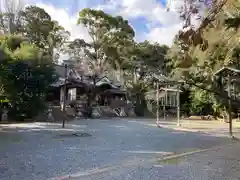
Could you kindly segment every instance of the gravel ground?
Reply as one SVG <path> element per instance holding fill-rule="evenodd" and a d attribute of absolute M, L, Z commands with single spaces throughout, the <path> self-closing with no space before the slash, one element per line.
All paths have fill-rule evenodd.
<path fill-rule="evenodd" d="M 0 180 L 17 180 L 21 179 L 28 180 L 36 180 L 57 179 L 57 177 L 75 173 L 86 174 L 91 170 L 98 168 L 102 169 L 107 168 L 111 170 L 100 173 L 89 173 L 88 177 L 78 177 L 78 179 L 90 178 L 91 179 L 144 179 L 144 180 L 162 177 L 168 172 L 177 173 L 175 166 L 163 164 L 163 169 L 158 167 L 152 166 L 149 162 L 141 163 L 152 158 L 156 160 L 167 155 L 197 150 L 199 149 L 210 148 L 222 144 L 229 143 L 229 139 L 222 137 L 216 137 L 207 135 L 203 133 L 179 131 L 165 128 L 159 128 L 147 125 L 148 122 L 141 121 L 141 123 L 131 120 L 112 119 L 108 120 L 78 120 L 66 125 L 66 129 L 62 130 L 60 124 L 33 123 L 31 124 L 0 126 L 0 141 L 1 145 L 0 152 Z M 73 136 L 72 132 L 79 133 L 78 136 Z M 90 136 L 81 135 L 80 133 L 86 133 Z M 113 176 L 105 174 L 111 172 Z M 111 168 L 116 166 L 117 170 Z M 187 167 L 186 162 L 184 167 Z"/>
<path fill-rule="evenodd" d="M 86 177 L 71 178 L 71 180 L 79 179 L 84 180 L 123 180 L 143 180 L 147 179 L 152 180 L 240 180 L 240 156 L 239 158 L 240 143 L 239 142 L 230 146 L 226 146 L 221 148 L 212 150 L 183 157 L 180 157 L 169 160 L 163 161 L 158 161 L 150 163 L 146 163 L 142 165 L 138 165 L 107 172 L 101 173 L 94 175 Z"/>

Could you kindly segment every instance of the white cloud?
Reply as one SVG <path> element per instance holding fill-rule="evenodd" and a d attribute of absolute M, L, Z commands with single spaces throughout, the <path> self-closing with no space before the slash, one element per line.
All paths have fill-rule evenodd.
<path fill-rule="evenodd" d="M 173 11 L 167 12 L 165 7 L 160 3 L 155 0 L 117 0 L 111 0 L 110 3 L 103 5 L 97 7 L 101 9 L 116 14 L 120 14 L 125 18 L 134 20 L 135 18 L 142 17 L 146 18 L 149 22 L 147 25 L 149 32 L 145 33 L 144 37 L 138 38 L 142 40 L 145 39 L 149 40 L 153 42 L 158 42 L 161 44 L 171 45 L 173 39 L 177 33 L 182 27 L 182 23 L 180 19 L 179 20 L 179 15 L 178 10 L 182 4 L 183 0 L 172 0 L 168 5 Z"/>
<path fill-rule="evenodd" d="M 147 0 L 149 1 L 143 0 L 123 0 L 122 5 L 122 9 L 120 13 L 124 16 L 131 18 L 141 16 L 145 16 L 147 17 L 151 15 L 153 9 L 155 9 L 155 6 L 158 5 L 155 1 L 156 0 Z"/>
<path fill-rule="evenodd" d="M 67 9 L 60 8 L 56 8 L 52 5 L 49 5 L 41 3 L 39 4 L 35 4 L 39 7 L 43 8 L 52 18 L 54 20 L 58 21 L 60 25 L 62 25 L 65 29 L 71 33 L 71 40 L 77 38 L 86 39 L 84 40 L 89 41 L 90 39 L 90 38 L 85 28 L 81 25 L 77 25 L 77 18 L 78 18 L 77 14 L 70 16 L 67 10 Z"/>
<path fill-rule="evenodd" d="M 90 41 L 90 38 L 87 31 L 84 27 L 83 25 L 77 25 L 78 14 L 71 15 L 69 14 L 68 9 L 58 8 L 57 8 L 52 5 L 48 4 L 39 3 L 34 5 L 44 9 L 51 17 L 54 20 L 58 21 L 60 25 L 64 27 L 65 29 L 66 30 L 70 32 L 71 34 L 70 40 L 72 40 L 78 38 L 83 39 L 87 41 Z M 61 61 L 64 60 L 65 60 L 69 58 L 69 55 L 67 54 L 61 54 L 60 56 L 59 63 L 63 62 Z"/>
<path fill-rule="evenodd" d="M 181 23 L 180 19 L 179 18 L 179 14 L 175 12 L 167 12 L 166 9 L 160 6 L 156 7 L 155 7 L 152 12 L 151 16 L 149 17 L 152 21 L 156 21 L 162 24 L 163 28 L 168 27 L 166 26 L 170 26 Z"/>
<path fill-rule="evenodd" d="M 179 19 L 179 14 L 174 11 L 172 12 L 166 12 L 165 8 L 155 0 L 148 0 L 150 1 L 142 0 L 121 0 L 119 1 L 110 1 L 109 3 L 95 7 L 98 9 L 102 9 L 112 13 L 113 14 L 118 14 L 122 15 L 125 19 L 133 19 L 139 17 L 139 16 L 147 18 L 149 20 L 149 24 L 146 26 L 150 29 L 148 33 L 144 33 L 138 34 L 138 30 L 135 29 L 138 36 L 141 41 L 145 39 L 155 42 L 156 41 L 163 44 L 171 45 L 174 37 L 178 31 L 181 27 L 181 22 Z M 43 8 L 50 14 L 53 19 L 58 21 L 63 27 L 71 33 L 71 39 L 80 38 L 84 39 L 88 41 L 90 39 L 88 34 L 85 28 L 81 25 L 76 25 L 77 19 L 77 14 L 70 16 L 67 9 L 57 8 L 52 5 L 40 3 L 36 5 Z"/>
<path fill-rule="evenodd" d="M 158 43 L 163 44 L 171 46 L 172 44 L 172 42 L 175 36 L 182 27 L 182 24 L 180 23 L 178 23 L 173 25 L 165 27 L 157 27 L 150 30 L 148 34 L 146 34 L 146 37 L 149 41 L 154 42 L 160 42 Z"/>
<path fill-rule="evenodd" d="M 28 0 L 0 0 L 0 7 L 1 11 L 5 12 L 9 12 L 9 11 L 13 13 L 16 13 L 23 9 L 24 7 L 28 2 Z"/>
<path fill-rule="evenodd" d="M 147 19 L 149 23 L 145 25 L 148 27 L 148 32 L 140 33 L 135 28 L 138 40 L 142 40 L 146 39 L 154 42 L 156 41 L 163 44 L 171 45 L 174 37 L 177 33 L 182 27 L 182 23 L 179 17 L 179 10 L 183 3 L 183 0 L 168 0 L 168 5 L 171 9 L 171 11 L 167 12 L 165 7 L 160 3 L 155 0 L 110 0 L 106 2 L 95 7 L 97 9 L 101 9 L 112 14 L 117 15 L 115 14 L 121 15 L 126 19 L 133 20 L 139 17 L 142 17 Z M 69 15 L 68 9 L 57 8 L 52 5 L 41 3 L 38 4 L 38 6 L 44 8 L 51 16 L 55 20 L 56 20 L 70 32 L 71 32 L 71 39 L 76 38 L 82 38 L 88 41 L 90 39 L 88 34 L 85 28 L 81 25 L 76 25 L 77 19 L 77 14 L 73 15 Z"/>
<path fill-rule="evenodd" d="M 177 11 L 182 4 L 183 0 L 167 0 L 173 2 L 168 5 L 173 11 L 167 12 L 165 7 L 155 0 L 109 0 L 108 3 L 103 4 L 99 4 L 95 9 L 101 9 L 109 13 L 116 15 L 122 15 L 125 19 L 134 20 L 135 18 L 142 17 L 148 19 L 148 24 L 145 25 L 148 29 L 148 32 L 139 32 L 138 29 L 135 29 L 137 36 L 140 41 L 148 40 L 152 42 L 157 42 L 161 44 L 171 45 L 173 39 L 177 33 L 182 27 L 182 23 L 179 19 L 179 14 Z M 34 4 L 42 8 L 44 8 L 47 13 L 49 13 L 53 20 L 55 20 L 67 30 L 71 33 L 71 39 L 80 38 L 84 39 L 87 41 L 91 40 L 85 28 L 81 25 L 77 25 L 78 14 L 70 15 L 69 11 L 66 6 L 66 8 L 58 8 L 50 4 L 40 3 L 30 3 L 37 0 L 24 0 L 26 1 L 31 4 Z M 69 55 L 61 55 L 60 60 L 67 59 Z M 75 6 L 83 8 L 84 4 L 79 4 Z M 84 0 L 86 6 L 86 2 L 92 0 Z"/>

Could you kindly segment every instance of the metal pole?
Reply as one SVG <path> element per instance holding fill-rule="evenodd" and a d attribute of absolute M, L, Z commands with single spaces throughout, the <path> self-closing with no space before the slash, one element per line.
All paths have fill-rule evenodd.
<path fill-rule="evenodd" d="M 164 95 L 163 102 L 164 100 L 163 105 L 163 109 L 164 119 L 165 122 L 166 118 L 166 92 L 165 90 Z"/>
<path fill-rule="evenodd" d="M 157 126 L 159 126 L 159 83 L 157 82 L 156 96 L 157 104 Z"/>
<path fill-rule="evenodd" d="M 236 93 L 235 84 L 233 84 L 232 88 L 233 86 L 233 97 L 235 101 L 236 99 Z"/>
<path fill-rule="evenodd" d="M 180 92 L 178 89 L 177 94 L 177 115 L 178 121 L 177 126 L 181 126 L 180 121 Z"/>
<path fill-rule="evenodd" d="M 67 84 L 67 64 L 65 64 L 64 67 L 64 90 L 63 105 L 63 113 L 65 116 L 66 108 L 66 98 Z M 62 127 L 63 128 L 65 128 L 65 119 L 63 116 Z"/>
<path fill-rule="evenodd" d="M 229 117 L 228 115 L 229 127 L 229 134 L 231 138 L 232 136 L 232 113 L 231 115 L 232 110 L 231 95 L 231 78 L 229 74 L 228 76 L 228 98 L 229 96 L 228 103 L 229 106 L 228 107 L 228 111 Z"/>

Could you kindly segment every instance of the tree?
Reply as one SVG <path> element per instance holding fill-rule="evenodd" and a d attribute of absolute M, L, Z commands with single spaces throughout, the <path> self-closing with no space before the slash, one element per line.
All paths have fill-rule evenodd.
<path fill-rule="evenodd" d="M 207 40 L 203 38 L 202 34 L 204 29 L 208 26 L 211 26 L 220 12 L 222 11 L 223 7 L 227 2 L 227 0 L 184 0 L 183 4 L 179 10 L 180 16 L 184 23 L 183 28 L 179 33 L 178 37 L 184 44 L 184 50 L 186 50 L 186 45 L 200 45 L 204 46 L 203 49 L 205 49 L 208 44 Z M 198 23 L 195 23 L 197 19 Z M 207 10 L 207 13 L 203 13 L 206 12 Z M 171 0 L 174 1 L 176 0 Z"/>
<path fill-rule="evenodd" d="M 153 82 L 154 77 L 164 74 L 166 75 L 168 73 L 167 71 L 166 64 L 168 60 L 165 57 L 168 51 L 168 47 L 159 45 L 158 43 L 152 44 L 147 41 L 135 44 L 134 50 L 131 55 L 132 55 L 129 67 L 125 71 L 126 84 L 128 89 L 131 93 L 132 100 L 136 102 L 135 106 L 136 108 L 136 113 L 139 115 L 144 115 L 144 111 L 146 110 L 146 106 L 145 93 L 150 89 L 154 89 Z"/>
<path fill-rule="evenodd" d="M 91 39 L 89 43 L 81 39 L 76 39 L 70 43 L 66 52 L 70 55 L 71 59 L 75 60 L 79 70 L 80 69 L 88 69 L 88 75 L 90 72 L 93 85 L 88 92 L 88 106 L 91 112 L 93 102 L 96 98 L 96 94 L 95 87 L 98 80 L 99 80 L 110 71 L 113 69 L 118 70 L 122 68 L 121 66 L 123 63 L 126 52 L 126 47 L 133 44 L 134 32 L 132 28 L 128 23 L 128 21 L 119 16 L 114 17 L 101 11 L 89 9 L 83 9 L 79 14 L 78 24 L 82 24 L 87 30 Z M 125 49 L 125 53 L 123 52 Z M 85 66 L 81 67 L 78 66 Z"/>
<path fill-rule="evenodd" d="M 205 24 L 200 25 L 200 30 L 196 30 L 200 33 L 202 39 L 207 40 L 207 46 L 203 46 L 203 44 L 192 41 L 189 44 L 189 41 L 185 41 L 181 38 L 177 38 L 177 39 L 174 45 L 171 49 L 169 53 L 172 59 L 173 75 L 184 78 L 192 86 L 196 86 L 189 89 L 196 94 L 204 94 L 204 96 L 201 96 L 211 101 L 207 103 L 212 105 L 212 110 L 219 112 L 226 106 L 227 106 L 226 102 L 221 98 L 228 98 L 226 91 L 221 91 L 221 88 L 219 86 L 219 80 L 214 77 L 214 73 L 223 66 L 231 66 L 239 69 L 239 39 L 240 35 L 238 29 L 232 30 L 230 25 L 226 27 L 226 23 L 229 18 L 229 14 L 237 14 L 237 9 L 235 8 L 236 2 L 234 0 L 226 2 L 214 15 L 215 18 L 211 19 L 211 23 Z M 202 107 L 207 105 L 207 104 L 197 100 L 196 96 L 192 96 L 192 104 L 194 108 L 196 102 L 198 103 L 202 103 Z M 192 37 L 191 33 L 185 35 L 186 40 Z M 221 6 L 216 6 L 219 8 Z M 203 89 L 205 93 L 202 92 Z"/>
<path fill-rule="evenodd" d="M 134 30 L 132 28 L 128 23 L 128 21 L 119 16 L 114 17 L 101 11 L 94 10 L 90 9 L 83 9 L 79 14 L 78 24 L 83 24 L 86 28 L 91 38 L 91 42 L 83 44 L 84 51 L 85 55 L 89 58 L 89 65 L 98 75 L 101 74 L 101 75 L 105 73 L 106 69 L 109 65 L 114 65 L 116 58 L 120 59 L 121 55 L 118 51 L 123 45 L 133 41 L 134 34 Z"/>
<path fill-rule="evenodd" d="M 45 97 L 50 84 L 55 82 L 54 71 L 50 64 L 48 66 L 45 64 L 39 64 L 39 59 L 47 58 L 41 55 L 40 49 L 36 45 L 30 44 L 20 36 L 13 36 L 9 36 L 1 37 L 0 41 L 1 45 L 1 49 L 3 49 L 5 54 L 0 67 L 0 81 L 3 86 L 3 93 L 9 101 L 11 105 L 10 111 L 10 115 L 15 118 L 19 118 L 23 115 L 28 118 L 34 117 L 35 116 L 44 109 Z"/>
<path fill-rule="evenodd" d="M 0 26 L 4 34 L 20 34 L 28 39 L 32 43 L 36 44 L 40 48 L 43 50 L 53 58 L 56 57 L 58 59 L 59 53 L 62 49 L 63 45 L 69 37 L 69 32 L 65 31 L 65 29 L 61 26 L 57 22 L 52 20 L 49 14 L 43 9 L 36 6 L 30 6 L 23 8 L 23 0 L 0 0 L 4 3 L 2 5 L 3 10 L 0 15 Z"/>
<path fill-rule="evenodd" d="M 24 4 L 23 0 L 1 0 L 0 3 L 1 12 L 0 13 L 0 25 L 1 31 L 5 34 L 9 33 L 10 34 L 15 33 L 18 28 L 19 22 L 19 18 L 18 13 L 23 10 L 25 4 Z"/>
<path fill-rule="evenodd" d="M 44 9 L 34 6 L 29 6 L 19 13 L 20 23 L 17 33 L 19 33 L 26 37 L 27 37 L 30 42 L 35 44 L 40 48 L 44 50 L 53 57 L 54 48 L 60 50 L 64 43 L 65 43 L 69 36 L 69 32 L 65 31 L 64 27 L 60 26 L 57 21 L 53 21 L 50 16 Z"/>
<path fill-rule="evenodd" d="M 229 28 L 233 28 L 237 31 L 239 31 L 240 23 L 240 6 L 238 1 L 236 0 L 232 0 L 232 3 L 228 5 L 232 6 L 231 7 L 231 12 L 227 12 L 230 14 L 228 14 L 228 18 L 225 21 L 226 26 Z"/>
<path fill-rule="evenodd" d="M 224 64 L 227 65 L 234 64 L 238 64 L 237 60 L 233 63 L 228 60 L 232 59 L 234 53 L 236 49 L 238 42 L 239 31 L 232 32 L 231 30 L 226 28 L 225 24 L 229 19 L 229 14 L 237 14 L 238 11 L 236 7 L 237 2 L 235 0 L 231 0 L 227 2 L 223 1 L 217 1 L 216 7 L 211 6 L 212 11 L 217 8 L 216 12 L 214 11 L 212 16 L 211 22 L 207 23 L 203 22 L 204 20 L 200 21 L 200 27 L 196 31 L 190 30 L 184 33 L 180 32 L 180 35 L 175 39 L 177 39 L 174 46 L 171 50 L 172 56 L 178 57 L 178 62 L 177 66 L 179 67 L 183 66 L 187 72 L 191 68 L 195 66 L 202 66 L 205 62 L 210 66 L 216 65 L 216 69 L 220 67 Z M 196 40 L 191 39 L 193 38 L 192 33 L 195 33 Z M 199 38 L 197 38 L 197 33 L 199 33 Z M 211 15 L 207 14 L 206 18 Z M 206 41 L 205 45 L 203 41 Z"/>

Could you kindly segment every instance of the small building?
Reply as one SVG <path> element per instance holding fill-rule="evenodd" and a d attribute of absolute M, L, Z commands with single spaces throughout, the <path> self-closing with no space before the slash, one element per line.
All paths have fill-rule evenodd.
<path fill-rule="evenodd" d="M 99 77 L 94 77 L 90 75 L 80 74 L 74 67 L 69 65 L 66 69 L 67 78 L 66 83 L 66 105 L 69 105 L 71 102 L 76 101 L 83 104 L 86 99 L 88 92 L 94 90 L 96 94 L 96 101 L 97 105 L 102 106 L 109 106 L 113 104 L 123 105 L 126 100 L 126 93 L 117 83 L 113 83 L 107 76 Z M 49 92 L 47 97 L 47 101 L 57 105 L 63 106 L 64 96 L 65 72 L 65 65 L 56 65 L 54 66 L 57 76 L 58 74 L 58 80 L 52 84 Z M 115 101 L 115 103 L 112 102 Z"/>
<path fill-rule="evenodd" d="M 51 85 L 50 90 L 48 94 L 47 101 L 50 101 L 57 105 L 61 104 L 63 103 L 64 95 L 65 74 L 65 67 L 61 65 L 55 65 L 54 68 L 58 77 L 58 79 L 56 82 Z M 76 98 L 77 93 L 81 93 L 82 90 L 84 89 L 86 85 L 82 82 L 79 79 L 79 78 L 73 68 L 67 67 L 67 75 L 66 88 L 67 88 L 65 96 L 66 96 L 66 101 L 75 100 Z M 81 91 L 79 92 L 76 91 Z"/>

